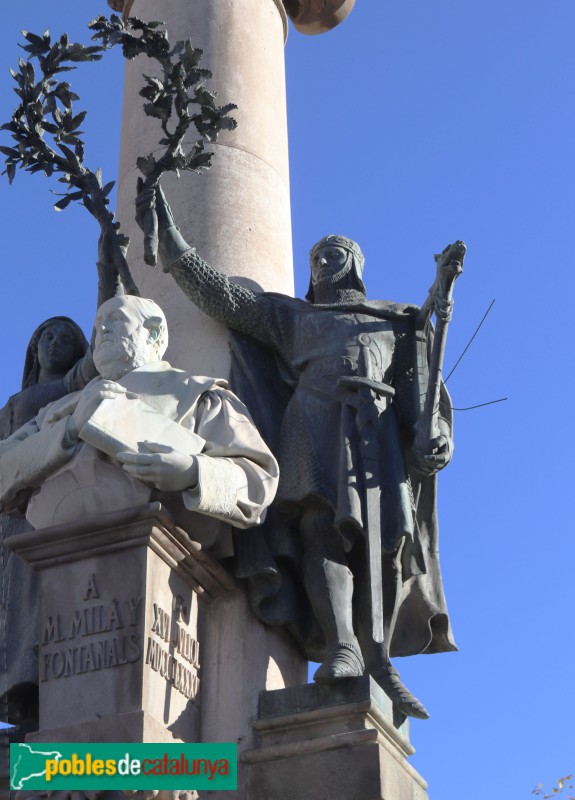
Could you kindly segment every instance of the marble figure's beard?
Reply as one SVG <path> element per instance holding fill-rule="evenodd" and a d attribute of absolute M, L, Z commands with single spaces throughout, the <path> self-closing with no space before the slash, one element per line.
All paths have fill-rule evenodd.
<path fill-rule="evenodd" d="M 102 343 L 94 355 L 94 361 L 97 368 L 103 378 L 114 380 L 135 369 L 142 366 L 146 363 L 146 359 L 143 353 L 137 349 L 133 341 L 125 337 L 119 339 L 109 340 Z"/>

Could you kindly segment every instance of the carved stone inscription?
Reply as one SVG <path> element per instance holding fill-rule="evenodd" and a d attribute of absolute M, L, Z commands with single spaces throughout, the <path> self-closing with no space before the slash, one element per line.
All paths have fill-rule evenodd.
<path fill-rule="evenodd" d="M 184 626 L 180 613 L 172 617 L 155 602 L 153 608 L 154 617 L 151 627 L 151 635 L 147 639 L 146 661 L 154 671 L 159 672 L 162 677 L 189 700 L 196 701 L 199 689 L 199 679 L 197 673 L 199 666 L 199 642 L 191 636 Z"/>
<path fill-rule="evenodd" d="M 143 596 L 106 600 L 100 598 L 96 575 L 92 574 L 89 579 L 82 606 L 65 613 L 49 615 L 44 619 L 40 637 L 42 648 L 40 660 L 40 681 L 46 681 L 110 668 L 137 662 L 142 656 L 137 627 L 140 622 L 143 605 Z"/>

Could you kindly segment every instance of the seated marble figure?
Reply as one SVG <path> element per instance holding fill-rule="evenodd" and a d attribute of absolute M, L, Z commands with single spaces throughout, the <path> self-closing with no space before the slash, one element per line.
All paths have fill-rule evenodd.
<path fill-rule="evenodd" d="M 0 502 L 8 507 L 23 490 L 32 490 L 26 513 L 28 521 L 36 528 L 76 521 L 97 513 L 146 503 L 150 498 L 162 500 L 179 523 L 193 511 L 244 529 L 260 522 L 274 497 L 278 480 L 278 464 L 264 443 L 243 404 L 230 392 L 224 380 L 189 375 L 162 360 L 169 340 L 165 316 L 154 301 L 132 296 L 118 296 L 104 303 L 97 313 L 93 360 L 99 374 L 86 387 L 46 406 L 35 418 L 0 443 Z"/>

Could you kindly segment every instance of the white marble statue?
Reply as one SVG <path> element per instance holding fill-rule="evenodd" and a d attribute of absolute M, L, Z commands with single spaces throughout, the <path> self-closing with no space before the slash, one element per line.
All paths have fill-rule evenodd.
<path fill-rule="evenodd" d="M 184 512 L 199 512 L 243 529 L 260 523 L 275 494 L 278 478 L 278 465 L 254 426 L 244 405 L 229 391 L 224 380 L 192 376 L 161 360 L 169 342 L 165 316 L 153 300 L 121 295 L 105 302 L 97 313 L 93 359 L 100 374 L 83 389 L 47 406 L 32 420 L 0 443 L 0 501 L 10 507 L 21 493 L 30 493 L 26 516 L 35 528 L 85 519 L 87 515 L 145 503 L 150 499 L 160 498 L 169 509 Z"/>

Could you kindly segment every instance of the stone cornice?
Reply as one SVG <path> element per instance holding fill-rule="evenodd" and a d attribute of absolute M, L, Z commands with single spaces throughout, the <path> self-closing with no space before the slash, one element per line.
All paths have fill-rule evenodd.
<path fill-rule="evenodd" d="M 135 0 L 108 0 L 108 4 L 114 11 L 121 12 L 124 20 L 126 20 L 131 14 L 131 10 Z M 284 34 L 284 41 L 287 41 L 288 29 L 288 20 L 286 10 L 282 1 L 283 0 L 272 0 L 272 1 L 279 11 L 282 22 Z"/>

